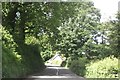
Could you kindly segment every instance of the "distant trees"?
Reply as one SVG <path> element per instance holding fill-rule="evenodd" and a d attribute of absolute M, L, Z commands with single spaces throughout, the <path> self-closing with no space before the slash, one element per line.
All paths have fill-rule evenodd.
<path fill-rule="evenodd" d="M 119 49 L 120 45 L 119 46 L 120 40 L 120 26 L 119 28 L 120 24 L 120 13 L 118 13 L 116 17 L 117 19 L 118 20 L 111 21 L 112 27 L 110 29 L 109 39 L 110 43 L 110 47 L 112 50 L 112 54 L 116 56 L 117 57 L 119 57 L 120 51 Z"/>
<path fill-rule="evenodd" d="M 60 53 L 64 53 L 66 57 L 71 57 L 77 59 L 77 57 L 83 56 L 82 55 L 82 48 L 85 44 L 86 43 L 91 39 L 93 35 L 97 34 L 97 27 L 99 23 L 100 19 L 100 15 L 99 10 L 95 8 L 92 2 L 85 2 L 81 3 L 81 6 L 79 3 L 77 8 L 76 6 L 74 17 L 67 18 L 69 19 L 59 27 L 60 32 L 59 35 L 61 36 L 59 41 L 57 41 L 57 45 L 59 49 L 62 52 Z"/>

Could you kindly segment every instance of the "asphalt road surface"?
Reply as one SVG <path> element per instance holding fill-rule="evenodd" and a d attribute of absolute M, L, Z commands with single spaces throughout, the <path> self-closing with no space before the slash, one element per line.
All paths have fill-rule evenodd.
<path fill-rule="evenodd" d="M 47 68 L 43 71 L 39 73 L 34 74 L 29 76 L 25 79 L 23 80 L 87 80 L 85 78 L 78 76 L 72 72 L 68 69 L 63 67 L 55 66 L 47 66 L 49 67 L 45 67 Z"/>

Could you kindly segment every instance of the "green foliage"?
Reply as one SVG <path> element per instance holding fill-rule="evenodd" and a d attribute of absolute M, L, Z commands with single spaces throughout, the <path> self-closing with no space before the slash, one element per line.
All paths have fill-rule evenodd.
<path fill-rule="evenodd" d="M 11 54 L 15 53 L 5 48 L 4 47 L 2 53 L 3 53 L 2 57 L 3 55 L 2 62 L 5 64 L 2 64 L 2 77 L 5 78 L 16 78 L 26 74 L 28 72 L 28 68 L 20 62 L 22 61 L 14 55 Z"/>
<path fill-rule="evenodd" d="M 29 44 L 33 44 L 34 45 L 35 44 L 39 44 L 39 40 L 34 37 L 35 36 L 29 36 L 31 37 L 26 37 L 25 42 L 25 43 L 29 45 Z"/>
<path fill-rule="evenodd" d="M 99 59 L 110 56 L 111 54 L 111 49 L 109 45 L 105 44 L 97 44 L 93 43 L 92 44 L 93 40 L 90 41 L 89 39 L 88 42 L 87 41 L 83 47 L 82 46 L 82 51 L 86 53 L 84 55 L 89 59 Z"/>
<path fill-rule="evenodd" d="M 111 57 L 107 57 L 101 60 L 95 61 L 96 62 L 91 62 L 91 63 L 86 65 L 86 77 L 89 78 L 118 78 L 118 74 L 119 70 L 118 65 L 118 59 L 113 56 L 109 56 Z"/>
<path fill-rule="evenodd" d="M 76 7 L 74 11 L 75 13 L 73 17 L 68 18 L 68 20 L 59 27 L 60 32 L 59 35 L 61 36 L 59 41 L 57 43 L 58 49 L 62 51 L 61 52 L 66 54 L 65 57 L 71 57 L 76 58 L 77 56 L 81 57 L 82 50 L 81 49 L 84 45 L 91 37 L 91 35 L 95 34 L 97 33 L 94 33 L 98 31 L 96 29 L 100 19 L 100 15 L 99 10 L 95 8 L 92 2 L 86 2 L 82 1 L 84 2 L 81 1 L 81 3 L 76 4 Z"/>
<path fill-rule="evenodd" d="M 24 76 L 31 73 L 35 72 L 39 70 L 41 70 L 45 67 L 41 58 L 39 48 L 38 50 L 38 45 L 33 45 L 35 44 L 31 45 L 29 43 L 29 47 L 28 45 L 22 45 L 22 49 L 19 45 L 19 48 L 16 43 L 14 41 L 12 37 L 12 35 L 10 35 L 9 31 L 8 31 L 3 28 L 2 33 L 3 33 L 2 40 L 3 45 L 2 48 L 2 64 L 3 62 L 2 67 L 2 77 L 5 78 L 17 78 L 21 76 Z M 33 42 L 35 42 L 34 40 Z M 33 65 L 35 66 L 32 66 Z"/>
<path fill-rule="evenodd" d="M 100 19 L 100 15 L 99 10 L 94 7 L 93 3 L 88 1 L 88 2 L 80 0 L 80 3 L 36 3 L 1 3 L 3 4 L 2 8 L 3 6 L 2 14 L 3 12 L 3 25 L 10 33 L 13 37 L 15 42 L 19 45 L 26 43 L 28 44 L 32 43 L 33 44 L 39 43 L 41 47 L 41 49 L 40 47 L 41 53 L 45 61 L 49 58 L 52 56 L 49 54 L 53 53 L 51 52 L 57 49 L 66 54 L 65 57 L 73 56 L 74 58 L 81 55 L 81 51 L 80 49 L 84 44 L 90 38 L 90 34 L 94 33 L 95 30 L 98 23 Z M 37 40 L 39 37 L 39 41 Z M 42 39 L 40 38 L 43 37 Z"/>
<path fill-rule="evenodd" d="M 113 54 L 117 57 L 119 55 L 117 51 L 118 51 L 118 47 L 119 47 L 117 42 L 119 42 L 119 33 L 117 29 L 119 30 L 119 14 L 118 16 L 118 20 L 114 22 L 112 23 L 114 24 L 106 23 L 101 23 L 100 25 L 100 18 L 101 16 L 99 10 L 95 8 L 93 3 L 89 1 L 85 1 L 81 0 L 80 1 L 79 3 L 55 3 L 49 2 L 33 3 L 35 2 L 29 3 L 2 3 L 2 24 L 4 28 L 3 29 L 3 38 L 2 36 L 3 42 L 3 63 L 5 63 L 3 66 L 3 70 L 5 77 L 12 77 L 21 75 L 23 71 L 25 71 L 23 75 L 29 73 L 35 72 L 39 70 L 38 69 L 42 70 L 44 68 L 44 64 L 43 61 L 47 61 L 49 59 L 57 52 L 54 51 L 59 51 L 64 54 L 67 59 L 64 64 L 65 65 L 70 66 L 70 69 L 77 74 L 83 76 L 85 75 L 84 68 L 85 70 L 86 59 L 80 59 L 78 58 L 81 57 L 87 57 L 87 59 L 101 59 L 110 55 Z M 102 43 L 97 40 L 98 36 L 102 38 Z M 10 61 L 14 62 L 12 64 L 13 68 L 6 67 L 11 65 L 9 61 Z M 55 61 L 53 62 L 59 64 L 59 62 Z M 13 75 L 9 75 L 12 73 L 17 73 Z M 82 52 L 86 53 L 83 56 Z M 110 45 L 105 44 L 108 42 Z M 78 61 L 74 59 L 79 59 L 79 60 Z M 43 60 L 41 58 L 42 56 Z"/>
<path fill-rule="evenodd" d="M 100 41 L 98 47 L 100 44 L 102 49 L 103 47 L 103 52 L 101 51 L 103 53 L 100 53 L 104 56 L 102 57 L 106 56 L 113 55 L 116 57 L 120 56 L 119 55 L 118 50 L 119 52 L 118 45 L 118 29 L 119 29 L 117 25 L 118 24 L 117 20 L 112 20 L 114 21 L 104 22 L 102 23 L 98 26 L 99 32 L 100 33 L 95 36 L 101 37 L 101 43 Z"/>
<path fill-rule="evenodd" d="M 4 30 L 6 29 L 4 28 L 1 29 L 2 33 L 2 42 L 4 45 L 3 46 L 14 51 L 15 53 L 15 47 L 17 47 L 17 45 L 14 41 L 12 35 L 11 36 L 8 30 Z"/>
<path fill-rule="evenodd" d="M 84 76 L 85 74 L 85 66 L 88 62 L 86 58 L 81 58 L 78 60 L 74 60 L 69 63 L 71 63 L 69 67 L 71 71 L 72 71 L 78 75 L 80 76 Z"/>
<path fill-rule="evenodd" d="M 120 13 L 118 13 L 116 17 L 118 19 L 110 22 L 111 26 L 109 29 L 110 30 L 109 39 L 110 37 L 109 41 L 110 43 L 110 47 L 112 50 L 112 54 L 116 56 L 116 57 L 120 57 L 119 54 L 120 56 L 120 50 L 119 49 L 120 45 L 119 47 L 120 39 L 120 31 L 119 33 L 120 29 L 120 26 L 119 28 L 120 24 Z"/>
<path fill-rule="evenodd" d="M 33 36 L 27 37 L 26 36 L 25 43 L 28 45 L 32 45 L 30 44 L 34 45 L 38 45 L 38 46 L 40 53 L 39 53 L 42 57 L 44 61 L 46 61 L 50 59 L 54 54 L 53 50 L 52 52 L 52 47 L 50 43 L 49 45 L 49 39 L 47 35 L 43 35 L 38 39 Z"/>
<path fill-rule="evenodd" d="M 3 62 L 2 66 L 3 70 L 2 68 L 2 75 L 3 79 L 5 76 L 6 78 L 13 77 L 19 77 L 21 75 L 25 75 L 27 71 L 27 69 L 21 62 L 21 58 L 22 60 L 21 55 L 17 54 L 19 53 L 15 51 L 17 50 L 15 50 L 17 46 L 15 42 L 13 40 L 12 35 L 9 34 L 9 31 L 8 31 L 3 28 L 2 31 L 3 36 L 2 37 L 3 46 L 2 47 L 2 57 L 3 55 L 2 60 L 2 64 Z"/>
<path fill-rule="evenodd" d="M 49 60 L 53 55 L 52 51 L 50 50 L 45 50 L 45 52 L 41 52 L 41 55 L 44 60 L 45 61 Z"/>
<path fill-rule="evenodd" d="M 51 57 L 55 55 L 55 51 L 54 53 L 53 48 L 54 45 L 52 45 L 50 39 L 49 35 L 45 34 L 43 34 L 39 39 L 40 47 L 41 51 L 41 55 L 44 61 L 46 61 L 50 59 Z"/>
<path fill-rule="evenodd" d="M 41 57 L 39 47 L 38 46 L 40 45 L 37 44 L 33 45 L 35 44 L 30 44 L 28 45 L 24 44 L 23 46 L 22 44 L 20 48 L 19 46 L 19 52 L 21 53 L 23 65 L 24 63 L 26 66 L 27 67 L 30 69 L 29 73 L 31 73 L 35 72 L 39 70 L 43 70 L 41 69 L 45 68 L 43 61 Z M 29 56 L 28 57 L 28 55 L 29 55 Z M 33 65 L 35 66 L 32 66 Z"/>

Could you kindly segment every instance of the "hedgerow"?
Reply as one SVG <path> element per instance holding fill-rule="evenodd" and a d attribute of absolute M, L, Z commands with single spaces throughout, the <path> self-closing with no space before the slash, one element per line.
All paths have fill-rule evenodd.
<path fill-rule="evenodd" d="M 119 70 L 118 65 L 118 59 L 113 56 L 109 56 L 111 57 L 107 57 L 101 60 L 96 61 L 92 62 L 91 63 L 86 65 L 86 76 L 84 77 L 91 78 L 118 78 L 118 74 Z"/>

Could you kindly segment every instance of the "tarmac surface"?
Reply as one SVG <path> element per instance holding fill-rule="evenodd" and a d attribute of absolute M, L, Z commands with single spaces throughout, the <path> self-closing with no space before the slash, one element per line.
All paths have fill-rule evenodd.
<path fill-rule="evenodd" d="M 78 76 L 68 69 L 64 67 L 54 66 L 47 66 L 46 69 L 39 73 L 34 74 L 29 76 L 25 79 L 23 80 L 87 80 L 85 78 Z"/>

